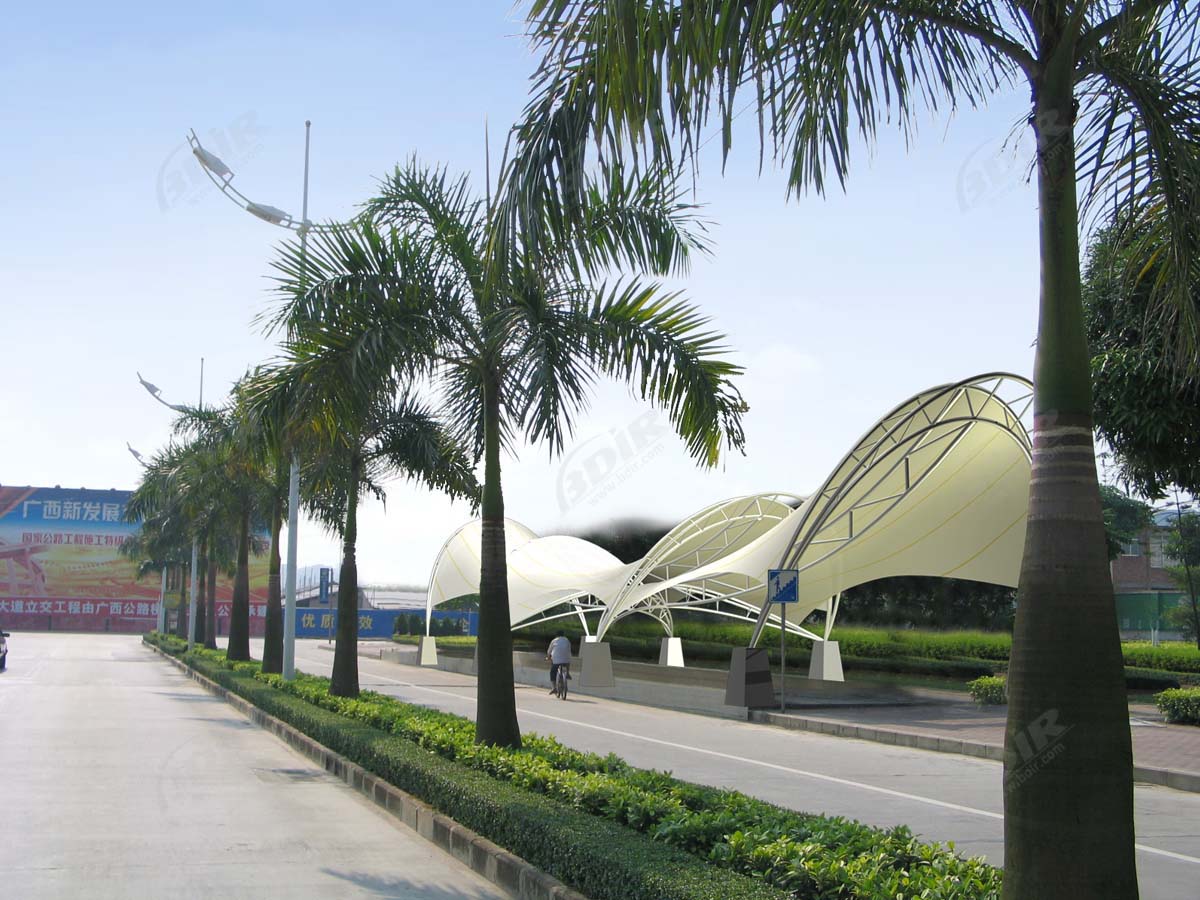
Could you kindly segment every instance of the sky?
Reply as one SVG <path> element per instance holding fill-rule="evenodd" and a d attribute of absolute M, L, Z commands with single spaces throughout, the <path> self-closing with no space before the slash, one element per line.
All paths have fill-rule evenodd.
<path fill-rule="evenodd" d="M 313 121 L 309 218 L 328 221 L 351 216 L 382 175 L 411 156 L 464 173 L 483 191 L 485 122 L 495 151 L 523 107 L 536 60 L 524 38 L 520 10 L 499 2 L 210 3 L 199 5 L 124 2 L 23 4 L 8 10 L 0 42 L 0 210 L 1 303 L 0 484 L 133 489 L 141 471 L 125 444 L 147 455 L 167 442 L 172 414 L 138 386 L 138 371 L 174 403 L 196 401 L 204 359 L 204 401 L 215 403 L 248 368 L 273 356 L 275 341 L 255 320 L 273 306 L 270 262 L 286 233 L 236 208 L 206 180 L 184 140 L 189 129 L 228 163 L 245 195 L 300 216 L 305 119 Z M 746 449 L 710 471 L 697 468 L 663 417 L 618 384 L 600 383 L 563 456 L 525 446 L 503 461 L 506 512 L 540 534 L 576 533 L 630 517 L 670 524 L 715 501 L 752 492 L 810 493 L 881 414 L 923 388 L 997 370 L 1031 377 L 1038 291 L 1036 193 L 1027 176 L 1032 142 L 1021 126 L 1028 94 L 1016 89 L 997 94 L 987 107 L 924 117 L 913 141 L 884 128 L 875 147 L 856 146 L 846 189 L 788 198 L 783 173 L 760 163 L 753 121 L 741 123 L 723 172 L 715 140 L 706 149 L 694 193 L 712 227 L 713 253 L 670 284 L 703 309 L 744 369 Z M 424 584 L 443 540 L 472 516 L 468 507 L 398 482 L 359 514 L 359 579 L 371 584 Z M 301 520 L 299 563 L 335 565 L 340 557 L 336 538 Z"/>

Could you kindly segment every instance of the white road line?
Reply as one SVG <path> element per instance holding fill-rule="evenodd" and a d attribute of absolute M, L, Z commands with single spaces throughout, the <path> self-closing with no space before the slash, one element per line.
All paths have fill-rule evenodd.
<path fill-rule="evenodd" d="M 794 768 L 755 759 L 627 732 L 590 723 L 537 712 L 521 708 L 520 713 L 640 741 L 760 767 L 916 802 L 997 820 L 1003 821 L 1003 814 L 922 796 L 816 772 Z M 423 686 L 370 672 L 370 677 L 413 689 L 473 703 L 476 698 Z M 1185 855 L 1136 843 L 1135 848 L 1142 852 L 1166 857 L 1200 866 L 1200 858 Z M 321 661 L 309 658 L 306 662 L 327 665 Z"/>

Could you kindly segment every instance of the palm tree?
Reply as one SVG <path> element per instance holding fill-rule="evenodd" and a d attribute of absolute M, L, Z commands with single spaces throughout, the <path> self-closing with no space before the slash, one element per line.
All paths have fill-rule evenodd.
<path fill-rule="evenodd" d="M 477 499 L 479 489 L 465 453 L 455 443 L 428 408 L 411 393 L 401 389 L 387 371 L 379 382 L 357 381 L 349 368 L 339 371 L 327 369 L 329 347 L 319 329 L 288 342 L 285 358 L 278 365 L 261 370 L 243 391 L 252 415 L 273 423 L 292 422 L 292 434 L 308 432 L 305 473 L 310 512 L 343 539 L 343 556 L 339 575 L 337 633 L 330 693 L 353 698 L 359 694 L 357 655 L 358 643 L 357 511 L 360 499 L 368 493 L 385 502 L 384 479 L 398 473 L 457 498 Z"/>
<path fill-rule="evenodd" d="M 428 378 L 438 391 L 456 440 L 484 465 L 476 740 L 509 747 L 521 744 L 514 696 L 500 453 L 520 438 L 561 449 L 597 375 L 617 376 L 666 410 L 692 455 L 709 466 L 718 462 L 723 439 L 740 448 L 743 401 L 730 379 L 741 370 L 726 359 L 719 338 L 695 310 L 655 284 L 626 279 L 596 285 L 590 277 L 623 263 L 658 272 L 679 271 L 703 241 L 689 230 L 693 211 L 651 178 L 591 183 L 590 217 L 582 227 L 547 222 L 556 239 L 533 252 L 497 226 L 496 208 L 471 193 L 468 180 L 410 162 L 384 181 L 362 220 L 331 235 L 314 236 L 304 254 L 295 246 L 286 249 L 277 264 L 286 300 L 277 320 L 293 334 L 320 331 L 330 356 L 345 359 L 358 380 L 394 368 L 414 378 Z"/>
<path fill-rule="evenodd" d="M 240 403 L 237 388 L 225 406 L 203 409 L 185 408 L 173 426 L 177 435 L 187 436 L 196 450 L 204 476 L 195 483 L 194 494 L 209 501 L 210 508 L 219 508 L 220 521 L 236 535 L 236 560 L 226 656 L 232 660 L 249 660 L 250 617 L 249 558 L 263 551 L 257 538 L 263 527 L 266 514 L 270 508 L 274 483 L 262 459 L 259 447 L 254 444 L 252 431 L 247 425 L 244 407 Z"/>
<path fill-rule="evenodd" d="M 1194 366 L 1198 320 L 1182 289 L 1200 257 L 1200 141 L 1195 4 L 1170 0 L 783 0 L 775 2 L 647 2 L 643 0 L 531 0 L 531 34 L 545 54 L 525 121 L 516 132 L 514 192 L 506 201 L 512 226 L 534 235 L 547 207 L 576 218 L 586 196 L 584 158 L 590 145 L 608 162 L 633 155 L 674 166 L 696 154 L 706 122 L 716 117 L 727 154 L 740 101 L 747 91 L 758 112 L 760 141 L 785 165 L 790 191 L 845 181 L 854 133 L 871 143 L 880 125 L 895 122 L 908 136 L 921 109 L 983 103 L 996 90 L 1021 83 L 1030 88 L 1029 122 L 1036 137 L 1041 261 L 1040 321 L 1035 369 L 1035 443 L 1030 508 L 1010 671 L 1005 760 L 1005 897 L 1136 897 L 1130 738 L 1119 641 L 1095 472 L 1087 346 L 1082 322 L 1079 267 L 1080 194 L 1085 222 L 1113 200 L 1137 223 L 1160 211 L 1166 276 L 1156 285 L 1163 315 L 1172 323 L 1176 360 Z"/>

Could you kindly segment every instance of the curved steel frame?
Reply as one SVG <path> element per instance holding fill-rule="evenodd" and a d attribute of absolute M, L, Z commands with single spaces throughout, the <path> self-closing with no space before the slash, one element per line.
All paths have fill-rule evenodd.
<path fill-rule="evenodd" d="M 996 428 L 1016 444 L 1027 463 L 1032 457 L 1027 421 L 1032 409 L 1032 383 L 1008 373 L 990 373 L 927 390 L 894 407 L 861 437 L 814 494 L 807 498 L 783 492 L 748 495 L 709 505 L 674 527 L 626 574 L 611 598 L 596 595 L 610 589 L 580 584 L 578 590 L 568 589 L 550 606 L 514 625 L 514 630 L 542 622 L 577 616 L 589 634 L 587 615 L 600 614 L 595 633 L 600 640 L 614 623 L 637 613 L 657 619 L 668 635 L 673 633 L 673 610 L 689 609 L 755 624 L 751 644 L 756 646 L 766 625 L 781 626 L 764 595 L 765 577 L 713 566 L 764 538 L 756 553 L 774 553 L 770 532 L 783 526 L 791 529 L 776 566 L 807 571 L 862 538 L 926 480 L 975 427 Z M 785 623 L 788 631 L 818 642 L 828 638 L 841 600 L 839 593 L 825 601 L 824 635 L 816 634 L 795 621 Z M 439 564 L 460 528 L 444 544 L 431 574 L 429 608 Z M 691 571 L 699 572 L 695 582 L 686 578 Z M 662 591 L 645 590 L 663 582 Z M 646 594 L 630 604 L 634 592 Z"/>

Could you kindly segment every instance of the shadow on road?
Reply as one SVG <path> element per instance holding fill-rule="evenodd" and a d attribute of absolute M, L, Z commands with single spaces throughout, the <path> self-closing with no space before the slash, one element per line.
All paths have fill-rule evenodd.
<path fill-rule="evenodd" d="M 371 892 L 376 896 L 393 900 L 477 900 L 487 895 L 475 891 L 464 892 L 426 883 L 417 882 L 403 878 L 384 878 L 360 872 L 345 872 L 323 867 L 321 871 L 331 876 L 354 884 Z M 500 893 L 497 888 L 493 896 Z"/>

